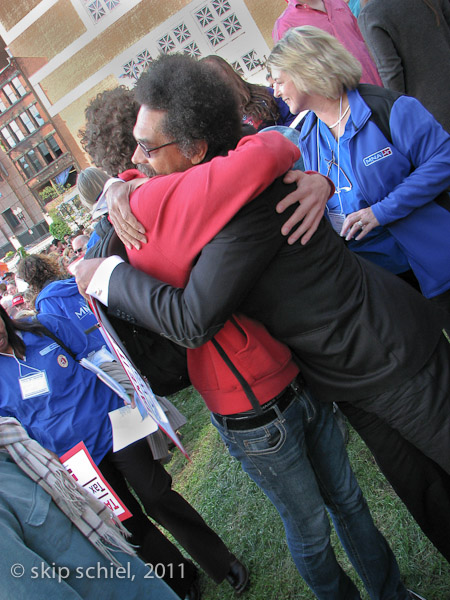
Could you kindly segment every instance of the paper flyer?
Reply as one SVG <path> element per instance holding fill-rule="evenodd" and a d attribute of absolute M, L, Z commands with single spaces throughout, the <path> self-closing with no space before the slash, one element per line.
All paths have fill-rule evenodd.
<path fill-rule="evenodd" d="M 157 430 L 158 426 L 154 420 L 150 417 L 143 419 L 138 409 L 128 405 L 117 409 L 108 413 L 111 422 L 113 437 L 113 453 L 143 438 Z"/>

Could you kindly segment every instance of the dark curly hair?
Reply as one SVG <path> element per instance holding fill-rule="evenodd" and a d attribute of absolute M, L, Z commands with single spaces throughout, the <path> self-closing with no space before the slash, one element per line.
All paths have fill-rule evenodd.
<path fill-rule="evenodd" d="M 230 86 L 220 78 L 210 65 L 181 54 L 162 55 L 152 63 L 147 71 L 143 73 L 137 83 L 135 90 L 136 99 L 139 103 L 153 110 L 161 110 L 167 112 L 162 126 L 164 135 L 171 139 L 176 139 L 178 147 L 188 157 L 197 150 L 197 141 L 202 140 L 207 141 L 208 151 L 204 161 L 210 160 L 214 156 L 227 153 L 231 149 L 235 147 L 242 134 L 240 113 L 236 97 Z"/>
<path fill-rule="evenodd" d="M 238 95 L 238 99 L 242 114 L 257 120 L 263 121 L 265 126 L 275 123 L 279 117 L 279 111 L 278 106 L 273 96 L 264 85 L 254 84 L 248 82 L 243 79 L 226 60 L 217 55 L 210 55 L 200 60 L 217 68 L 218 73 L 226 79 Z"/>
<path fill-rule="evenodd" d="M 59 257 L 42 254 L 30 255 L 25 257 L 20 260 L 17 266 L 17 275 L 30 286 L 30 290 L 33 294 L 32 299 L 33 306 L 36 297 L 47 284 L 53 281 L 64 279 L 71 277 L 62 268 L 58 261 Z"/>
<path fill-rule="evenodd" d="M 119 86 L 114 89 L 101 92 L 91 101 L 85 110 L 86 124 L 85 128 L 79 131 L 79 135 L 83 149 L 89 154 L 95 166 L 105 171 L 112 176 L 134 167 L 131 158 L 136 148 L 136 143 L 133 137 L 133 128 L 135 124 L 139 106 L 134 97 L 134 92 L 124 86 Z"/>

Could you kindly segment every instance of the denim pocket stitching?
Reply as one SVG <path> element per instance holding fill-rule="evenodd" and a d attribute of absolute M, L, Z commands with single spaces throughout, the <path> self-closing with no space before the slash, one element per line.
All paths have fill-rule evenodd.
<path fill-rule="evenodd" d="M 265 428 L 266 434 L 257 438 L 243 440 L 245 451 L 248 456 L 264 455 L 271 454 L 278 452 L 284 444 L 287 436 L 285 426 L 278 420 L 271 423 L 271 426 L 276 428 L 279 434 L 280 434 L 280 438 L 275 446 L 258 450 L 249 449 L 249 445 L 252 444 L 266 442 L 273 436 L 267 428 Z"/>

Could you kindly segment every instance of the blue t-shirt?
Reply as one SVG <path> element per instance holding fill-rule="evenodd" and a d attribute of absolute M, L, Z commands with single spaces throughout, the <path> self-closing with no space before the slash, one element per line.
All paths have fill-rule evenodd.
<path fill-rule="evenodd" d="M 83 367 L 51 339 L 29 332 L 21 332 L 26 348 L 25 360 L 17 359 L 13 356 L 0 355 L 0 415 L 16 417 L 32 438 L 36 439 L 40 444 L 60 456 L 83 440 L 87 447 L 96 465 L 112 448 L 112 432 L 108 412 L 122 406 L 124 402 L 92 373 Z M 86 339 L 81 337 L 78 331 L 68 319 L 51 315 L 39 315 L 39 320 L 71 349 L 78 359 L 87 355 Z M 19 379 L 27 376 L 45 373 L 48 391 L 23 399 Z"/>

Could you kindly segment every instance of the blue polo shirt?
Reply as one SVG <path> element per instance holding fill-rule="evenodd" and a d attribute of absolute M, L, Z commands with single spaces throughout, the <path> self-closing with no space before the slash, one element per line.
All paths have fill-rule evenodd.
<path fill-rule="evenodd" d="M 25 360 L 17 359 L 13 356 L 0 355 L 0 415 L 16 417 L 31 436 L 42 445 L 60 456 L 81 441 L 85 443 L 95 463 L 98 464 L 112 448 L 112 432 L 108 412 L 122 406 L 124 402 L 92 373 L 84 368 L 50 338 L 27 332 L 21 332 L 26 348 Z M 39 320 L 71 349 L 78 359 L 87 355 L 87 342 L 67 318 L 39 314 Z M 48 385 L 48 391 L 23 399 L 19 382 L 19 378 L 31 375 L 44 372 Z"/>

